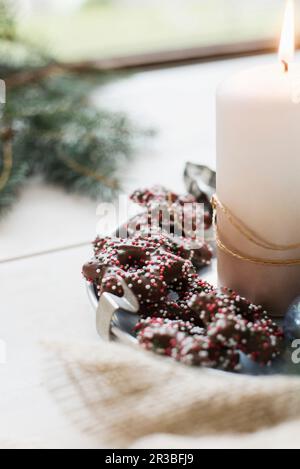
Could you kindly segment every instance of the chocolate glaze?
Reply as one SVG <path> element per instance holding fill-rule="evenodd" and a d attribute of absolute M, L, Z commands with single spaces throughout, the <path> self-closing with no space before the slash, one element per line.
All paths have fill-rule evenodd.
<path fill-rule="evenodd" d="M 192 195 L 179 195 L 169 191 L 163 187 L 156 186 L 150 189 L 138 190 L 131 195 L 131 200 L 147 210 L 147 214 L 140 224 L 150 226 L 152 231 L 156 229 L 160 229 L 171 234 L 176 234 L 187 238 L 195 236 L 196 222 L 200 223 L 196 214 L 199 208 L 199 201 Z M 204 215 L 203 226 L 204 229 L 209 229 L 212 224 L 212 215 L 209 211 L 205 211 Z"/>
<path fill-rule="evenodd" d="M 195 275 L 195 271 L 190 260 L 174 253 L 178 249 L 167 240 L 162 234 L 155 237 L 144 237 L 137 235 L 132 238 L 125 240 L 118 238 L 106 238 L 105 242 L 101 239 L 95 240 L 95 258 L 90 262 L 84 265 L 83 270 L 83 274 L 88 281 L 96 282 L 99 288 L 99 294 L 105 291 L 122 294 L 111 280 L 114 275 L 123 278 L 139 299 L 141 306 L 154 303 L 156 305 L 163 302 L 167 297 L 171 285 L 179 286 L 189 275 Z"/>
<path fill-rule="evenodd" d="M 268 364 L 281 353 L 283 345 L 283 332 L 268 316 L 266 312 L 259 306 L 254 305 L 230 290 L 224 289 L 217 289 L 208 293 L 202 293 L 193 297 L 189 304 L 191 309 L 207 328 L 207 332 L 210 338 L 215 342 L 221 343 L 227 347 L 234 347 L 246 354 L 255 361 L 264 364 Z"/>
<path fill-rule="evenodd" d="M 138 340 L 143 347 L 164 354 L 189 365 L 216 367 L 226 370 L 237 370 L 239 366 L 239 352 L 245 353 L 254 360 L 263 364 L 268 364 L 279 355 L 283 344 L 283 332 L 272 321 L 262 307 L 255 305 L 228 289 L 215 289 L 206 282 L 202 281 L 197 272 L 211 262 L 212 250 L 206 243 L 193 239 L 191 234 L 183 224 L 183 206 L 187 203 L 194 203 L 196 199 L 192 196 L 180 196 L 159 187 L 150 190 L 134 192 L 131 199 L 148 210 L 132 219 L 117 233 L 116 237 L 97 238 L 94 243 L 94 258 L 83 266 L 83 276 L 97 287 L 99 297 L 104 291 L 120 296 L 124 294 L 120 280 L 123 279 L 139 300 L 141 319 L 136 330 Z M 151 216 L 156 209 L 158 213 L 157 222 L 153 224 Z M 174 236 L 179 226 L 183 229 L 183 236 Z M 169 218 L 171 222 L 171 234 L 164 220 Z M 129 237 L 121 237 L 124 230 Z"/>
<path fill-rule="evenodd" d="M 137 338 L 141 346 L 148 350 L 171 357 L 187 365 L 217 368 L 225 370 L 239 370 L 239 354 L 235 350 L 221 346 L 213 341 L 207 334 L 205 330 L 194 326 L 191 322 L 177 321 L 172 321 L 164 319 L 159 319 L 149 318 L 140 322 L 136 328 Z"/>

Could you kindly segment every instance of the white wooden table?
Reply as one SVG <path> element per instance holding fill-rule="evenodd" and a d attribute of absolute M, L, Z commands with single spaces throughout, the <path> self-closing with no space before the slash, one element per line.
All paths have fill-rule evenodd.
<path fill-rule="evenodd" d="M 7 363 L 0 365 L 0 447 L 5 443 L 18 446 L 78 447 L 95 447 L 96 443 L 80 433 L 67 419 L 48 393 L 44 380 L 43 370 L 46 366 L 44 350 L 40 342 L 44 340 L 76 340 L 92 342 L 98 340 L 95 330 L 94 321 L 81 275 L 81 267 L 91 254 L 89 243 L 95 235 L 96 220 L 96 204 L 85 198 L 66 194 L 61 190 L 43 184 L 35 180 L 23 190 L 21 198 L 13 210 L 0 224 L 0 264 L 1 310 L 0 339 L 5 341 L 7 349 Z M 159 130 L 157 137 L 143 149 L 129 168 L 124 180 L 125 193 L 137 187 L 160 183 L 178 191 L 183 190 L 182 174 L 185 162 L 189 160 L 215 166 L 215 92 L 218 83 L 235 71 L 259 63 L 277 59 L 269 57 L 259 57 L 140 73 L 107 85 L 94 93 L 94 100 L 111 108 L 125 110 L 145 126 L 150 125 Z"/>

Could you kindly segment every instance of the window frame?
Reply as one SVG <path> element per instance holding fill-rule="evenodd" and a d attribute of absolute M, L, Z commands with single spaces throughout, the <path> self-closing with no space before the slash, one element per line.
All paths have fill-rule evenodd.
<path fill-rule="evenodd" d="M 79 71 L 84 70 L 87 66 L 100 71 L 109 71 L 145 69 L 149 69 L 183 65 L 215 61 L 243 57 L 267 54 L 270 53 L 276 53 L 278 49 L 278 42 L 274 39 L 267 39 L 255 41 L 237 42 L 180 49 L 168 50 L 163 51 L 112 57 L 110 58 L 102 58 L 98 60 L 90 60 L 77 63 L 69 63 L 69 67 Z M 297 43 L 297 49 L 300 49 L 300 37 Z"/>

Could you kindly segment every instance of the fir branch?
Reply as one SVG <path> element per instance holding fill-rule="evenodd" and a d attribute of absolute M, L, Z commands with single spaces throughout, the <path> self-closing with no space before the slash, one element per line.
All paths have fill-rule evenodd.
<path fill-rule="evenodd" d="M 106 74 L 90 75 L 91 64 L 84 63 L 69 65 L 56 63 L 34 48 L 28 52 L 26 45 L 21 45 L 16 35 L 12 43 L 8 44 L 7 35 L 1 33 L 0 24 L 0 77 L 4 78 L 8 86 L 7 104 L 0 109 L 3 126 L 12 129 L 13 168 L 8 182 L 0 192 L 0 213 L 14 202 L 20 189 L 25 183 L 28 176 L 39 174 L 48 182 L 59 184 L 68 190 L 86 194 L 92 197 L 110 198 L 120 186 L 118 171 L 119 165 L 133 156 L 137 136 L 145 133 L 136 128 L 125 115 L 96 108 L 89 102 L 88 98 L 94 86 L 98 86 L 107 78 Z M 4 168 L 3 153 L 5 142 L 0 143 L 0 173 Z M 0 7 L 4 1 L 0 0 Z"/>
<path fill-rule="evenodd" d="M 63 185 L 66 189 L 86 194 L 93 197 L 101 196 L 106 199 L 110 198 L 120 186 L 117 177 L 117 169 L 120 163 L 132 156 L 135 136 L 139 133 L 125 116 L 120 113 L 113 113 L 91 107 L 86 100 L 87 92 L 90 88 L 89 83 L 72 76 L 57 76 L 39 84 L 16 91 L 11 95 L 5 108 L 4 119 L 7 124 L 11 123 L 15 133 L 13 147 L 14 158 L 19 162 L 26 155 L 30 174 L 42 174 L 46 181 Z M 73 91 L 67 93 L 65 89 Z"/>

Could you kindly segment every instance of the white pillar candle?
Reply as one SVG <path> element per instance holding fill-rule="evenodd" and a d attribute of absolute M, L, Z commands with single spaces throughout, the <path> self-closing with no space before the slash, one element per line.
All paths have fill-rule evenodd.
<path fill-rule="evenodd" d="M 287 7 L 280 51 L 281 63 L 257 68 L 239 73 L 220 86 L 217 95 L 217 194 L 220 201 L 251 232 L 272 244 L 284 246 L 300 242 L 300 65 L 290 64 L 293 56 L 293 6 L 290 0 Z M 296 296 L 300 295 L 300 265 L 281 265 L 280 261 L 300 258 L 300 249 L 272 250 L 263 248 L 250 240 L 244 233 L 231 223 L 219 208 L 218 213 L 218 228 L 221 242 L 232 252 L 240 254 L 246 259 L 256 259 L 257 263 L 239 259 L 220 249 L 218 254 L 219 274 L 220 284 L 237 290 L 252 301 L 264 304 L 274 315 L 283 316 L 288 305 Z M 269 265 L 263 261 L 272 259 L 279 261 L 279 265 Z"/>

